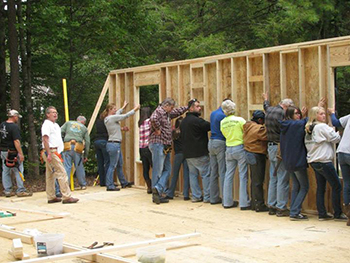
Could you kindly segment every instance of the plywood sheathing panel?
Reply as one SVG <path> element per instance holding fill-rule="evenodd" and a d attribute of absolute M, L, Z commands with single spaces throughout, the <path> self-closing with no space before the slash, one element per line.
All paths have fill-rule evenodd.
<path fill-rule="evenodd" d="M 180 105 L 187 105 L 187 102 L 190 100 L 191 96 L 190 76 L 190 66 L 188 65 L 182 65 L 184 66 L 179 66 L 180 68 L 179 88 L 180 90 L 180 101 L 177 103 Z"/>
<path fill-rule="evenodd" d="M 336 46 L 330 47 L 330 61 L 331 61 L 330 65 L 331 67 L 348 66 L 350 63 L 350 46 L 348 43 L 347 45 L 341 46 Z"/>
<path fill-rule="evenodd" d="M 178 78 L 178 68 L 176 67 L 167 67 L 167 90 L 167 97 L 171 97 L 172 98 L 177 102 L 179 101 L 179 96 L 178 87 L 179 83 Z"/>
<path fill-rule="evenodd" d="M 167 97 L 166 86 L 167 79 L 166 78 L 166 68 L 161 68 L 160 82 L 159 87 L 159 102 L 161 102 Z"/>
<path fill-rule="evenodd" d="M 216 63 L 212 63 L 210 64 L 206 64 L 205 67 L 205 77 L 206 75 L 205 84 L 205 88 L 207 91 L 207 95 L 204 99 L 205 103 L 205 115 L 204 115 L 206 119 L 209 119 L 210 113 L 215 110 L 217 109 L 217 68 Z"/>
<path fill-rule="evenodd" d="M 109 103 L 113 103 L 117 104 L 117 78 L 115 74 L 111 74 L 110 76 L 110 80 L 109 93 L 110 94 L 109 99 Z"/>
<path fill-rule="evenodd" d="M 236 114 L 246 119 L 248 118 L 247 111 L 248 113 L 247 92 L 247 71 L 246 58 L 242 57 L 244 58 L 234 58 L 233 61 L 233 91 L 234 95 L 233 97 L 236 104 Z"/>
<path fill-rule="evenodd" d="M 269 95 L 269 98 L 271 105 L 277 105 L 280 100 L 281 100 L 280 89 L 280 59 L 279 54 L 280 53 L 276 52 L 274 53 L 268 54 L 268 61 L 267 63 L 269 75 L 268 73 L 268 80 L 269 86 L 268 84 L 268 89 L 264 89 L 266 93 L 268 91 Z"/>
<path fill-rule="evenodd" d="M 294 101 L 295 105 L 299 106 L 299 72 L 298 57 L 298 53 L 288 53 L 286 54 L 282 54 L 283 58 L 283 66 L 284 70 L 282 72 L 283 85 L 282 88 L 284 90 L 283 95 L 283 97 L 281 97 L 281 100 L 286 98 L 290 98 Z"/>
<path fill-rule="evenodd" d="M 223 99 L 228 98 L 232 99 L 232 87 L 231 66 L 231 62 L 230 58 L 225 60 L 220 60 L 219 62 L 220 68 L 219 73 L 219 77 L 221 85 L 221 93 L 218 94 L 218 103 L 217 107 L 219 107 L 220 106 Z"/>
<path fill-rule="evenodd" d="M 304 69 L 305 89 L 301 89 L 300 95 L 305 95 L 305 104 L 309 107 L 317 106 L 319 99 L 320 99 L 319 82 L 318 54 L 318 47 L 311 48 L 303 49 L 302 48 L 304 60 Z"/>
<path fill-rule="evenodd" d="M 139 72 L 135 72 L 135 86 L 141 86 L 154 85 L 159 84 L 160 80 L 160 72 L 159 70 L 155 70 L 153 71 Z"/>

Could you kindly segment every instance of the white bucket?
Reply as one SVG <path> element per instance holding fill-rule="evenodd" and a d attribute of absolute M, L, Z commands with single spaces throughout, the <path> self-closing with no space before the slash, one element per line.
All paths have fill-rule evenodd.
<path fill-rule="evenodd" d="M 42 234 L 40 235 L 39 235 L 34 238 L 38 256 L 47 256 L 51 255 L 62 254 L 63 250 L 63 243 L 64 235 L 62 234 Z"/>
<path fill-rule="evenodd" d="M 150 246 L 148 247 L 146 247 L 137 249 L 137 257 L 139 262 L 146 263 L 165 263 L 166 257 L 166 250 L 164 247 Z"/>

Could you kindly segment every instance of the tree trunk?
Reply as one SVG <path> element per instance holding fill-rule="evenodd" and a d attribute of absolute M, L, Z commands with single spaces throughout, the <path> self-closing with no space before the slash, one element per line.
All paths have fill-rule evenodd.
<path fill-rule="evenodd" d="M 0 103 L 0 121 L 4 120 L 6 117 L 6 104 L 7 106 L 6 100 L 7 102 L 6 91 L 7 84 L 6 75 L 6 64 L 5 43 L 5 20 L 6 14 L 4 8 L 5 4 L 3 0 L 0 0 Z"/>
<path fill-rule="evenodd" d="M 32 40 L 27 38 L 27 47 L 25 44 L 25 35 L 24 28 L 26 24 L 27 32 L 31 29 L 29 28 L 30 22 L 30 1 L 27 1 L 27 12 L 26 23 L 24 23 L 23 20 L 22 6 L 22 2 L 18 1 L 17 9 L 18 13 L 18 21 L 20 25 L 19 34 L 20 51 L 21 55 L 22 67 L 22 71 L 24 91 L 26 107 L 29 135 L 29 144 L 28 153 L 29 169 L 27 172 L 33 175 L 37 178 L 39 177 L 39 157 L 37 143 L 36 130 L 34 116 L 33 111 L 33 107 L 31 87 L 31 79 L 29 78 L 30 74 L 28 67 L 29 63 L 28 55 L 28 51 L 31 47 L 30 42 Z"/>
<path fill-rule="evenodd" d="M 8 34 L 9 38 L 8 42 L 10 59 L 10 67 L 11 73 L 10 71 L 11 99 L 11 108 L 20 111 L 20 81 L 19 77 L 18 44 L 18 39 L 16 27 L 16 11 L 15 0 L 8 0 L 8 29 L 9 33 Z"/>

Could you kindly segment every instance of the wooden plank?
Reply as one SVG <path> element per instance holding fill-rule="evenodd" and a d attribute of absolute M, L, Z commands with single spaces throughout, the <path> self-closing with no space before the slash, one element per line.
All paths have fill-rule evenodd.
<path fill-rule="evenodd" d="M 136 261 L 133 261 L 119 256 L 101 253 L 102 254 L 95 254 L 78 257 L 82 259 L 100 263 L 136 263 Z M 63 246 L 63 254 L 68 253 L 82 251 L 94 251 L 84 248 L 82 248 L 78 246 L 66 243 L 64 243 Z"/>
<path fill-rule="evenodd" d="M 203 68 L 204 64 L 203 66 L 203 63 L 191 63 L 190 66 L 192 69 L 197 68 Z"/>
<path fill-rule="evenodd" d="M 298 57 L 299 73 L 299 101 L 300 105 L 306 106 L 306 102 L 304 90 L 305 90 L 305 69 L 304 50 L 302 49 L 300 49 L 298 53 Z"/>
<path fill-rule="evenodd" d="M 265 110 L 263 108 L 263 105 L 261 104 L 250 104 L 249 107 L 249 111 L 261 110 Z"/>
<path fill-rule="evenodd" d="M 0 206 L 0 209 L 3 210 L 11 211 L 15 211 L 23 213 L 36 214 L 48 216 L 55 218 L 62 218 L 70 216 L 70 213 L 65 212 L 57 213 L 49 211 L 47 211 L 31 210 L 25 209 L 12 207 Z"/>
<path fill-rule="evenodd" d="M 265 84 L 265 92 L 268 91 L 269 93 L 269 100 L 272 106 L 273 105 L 277 105 L 278 103 L 281 99 L 281 81 L 280 77 L 281 73 L 280 54 L 279 52 L 275 52 L 275 53 L 266 54 L 268 55 L 268 82 L 269 86 L 267 87 Z"/>
<path fill-rule="evenodd" d="M 107 92 L 109 88 L 111 79 L 109 74 L 105 82 L 105 83 L 98 100 L 92 115 L 89 122 L 88 128 L 88 132 L 90 133 L 92 129 L 99 111 L 104 99 Z"/>
<path fill-rule="evenodd" d="M 17 231 L 0 228 L 0 236 L 6 238 L 11 239 L 20 238 L 23 243 L 29 244 L 33 244 L 34 242 L 33 236 L 19 232 Z"/>
<path fill-rule="evenodd" d="M 247 95 L 247 102 L 245 102 L 249 105 L 251 102 L 251 101 L 250 84 L 249 79 L 251 75 L 251 70 L 249 57 L 246 57 L 246 83 L 247 87 L 246 91 Z M 250 116 L 249 107 L 248 105 L 247 109 L 246 116 Z"/>
<path fill-rule="evenodd" d="M 264 80 L 264 76 L 262 75 L 257 75 L 255 76 L 249 76 L 249 82 L 263 82 Z"/>
<path fill-rule="evenodd" d="M 44 262 L 57 261 L 65 259 L 74 258 L 84 256 L 92 255 L 105 252 L 112 251 L 116 251 L 129 248 L 135 248 L 153 244 L 158 244 L 166 242 L 169 242 L 191 238 L 200 236 L 200 233 L 194 233 L 190 234 L 171 237 L 163 238 L 159 238 L 151 240 L 137 242 L 129 244 L 125 244 L 121 245 L 106 247 L 98 249 L 79 251 L 69 253 L 50 256 L 20 261 L 23 263 Z"/>
<path fill-rule="evenodd" d="M 286 68 L 285 55 L 281 53 L 280 54 L 280 81 L 281 85 L 280 88 L 281 92 L 281 96 L 282 98 L 286 98 L 287 97 L 286 90 L 287 92 L 286 77 Z"/>
<path fill-rule="evenodd" d="M 216 107 L 213 109 L 211 111 L 215 110 L 221 103 L 222 99 L 221 97 L 223 92 L 223 86 L 222 88 L 223 83 L 222 79 L 223 75 L 223 68 L 222 64 L 223 62 L 218 60 L 216 63 L 216 81 L 217 79 L 216 86 Z M 210 118 L 210 114 L 211 112 L 210 111 L 209 115 Z M 215 92 L 215 90 L 211 91 L 214 92 Z M 207 119 L 209 119 L 208 117 Z"/>
<path fill-rule="evenodd" d="M 263 91 L 264 93 L 269 90 L 269 54 L 263 54 Z M 260 99 L 261 98 L 261 94 L 259 94 Z"/>
<path fill-rule="evenodd" d="M 155 70 L 153 71 L 148 71 L 135 73 L 135 86 L 143 86 L 152 85 L 156 85 L 160 83 L 160 70 Z"/>
<path fill-rule="evenodd" d="M 165 68 L 161 68 L 161 77 L 159 87 L 159 102 L 162 102 L 166 97 L 166 81 L 167 83 L 166 74 L 166 70 Z"/>
<path fill-rule="evenodd" d="M 202 89 L 203 89 L 205 85 L 205 83 L 203 82 L 199 82 L 197 83 L 193 83 L 192 85 L 192 89 L 199 89 L 197 88 Z"/>

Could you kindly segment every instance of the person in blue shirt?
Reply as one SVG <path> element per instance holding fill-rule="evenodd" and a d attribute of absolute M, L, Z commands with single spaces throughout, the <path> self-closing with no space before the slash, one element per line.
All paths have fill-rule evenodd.
<path fill-rule="evenodd" d="M 213 111 L 210 116 L 211 136 L 208 145 L 210 160 L 211 173 L 210 174 L 210 204 L 221 204 L 222 200 L 220 197 L 220 190 L 222 194 L 223 184 L 226 171 L 226 163 L 225 159 L 226 145 L 226 140 L 222 133 L 220 129 L 220 121 L 226 117 L 220 105 L 220 107 L 217 110 Z"/>
<path fill-rule="evenodd" d="M 308 220 L 308 216 L 301 214 L 302 204 L 307 194 L 309 188 L 309 184 L 307 172 L 307 161 L 306 157 L 307 153 L 304 142 L 305 132 L 305 126 L 308 119 L 301 119 L 302 113 L 299 108 L 293 106 L 287 107 L 285 120 L 281 121 L 280 147 L 282 158 L 285 168 L 290 175 L 293 184 L 290 207 L 290 220 L 295 221 L 304 220 Z M 303 113 L 306 113 L 306 108 L 303 108 Z"/>

